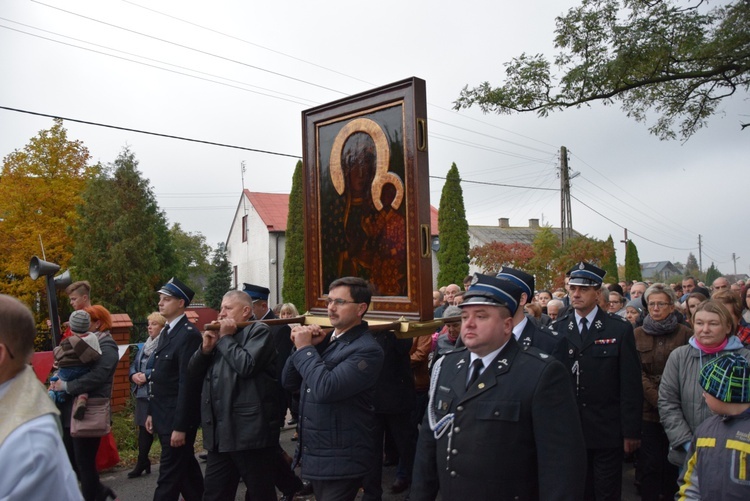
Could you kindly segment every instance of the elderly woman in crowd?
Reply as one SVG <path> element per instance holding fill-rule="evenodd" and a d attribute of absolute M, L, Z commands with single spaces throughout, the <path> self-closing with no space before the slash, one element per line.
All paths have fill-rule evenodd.
<path fill-rule="evenodd" d="M 659 388 L 665 366 L 670 355 L 674 350 L 687 344 L 694 332 L 679 321 L 675 311 L 675 292 L 669 287 L 658 282 L 647 289 L 644 296 L 648 311 L 642 326 L 635 329 L 634 333 L 641 362 L 643 391 L 644 395 L 642 437 L 638 466 L 642 500 L 671 499 L 677 491 L 678 468 L 667 460 L 669 449 L 669 441 L 661 424 L 658 406 Z"/>
<path fill-rule="evenodd" d="M 633 299 L 626 304 L 626 311 L 625 318 L 632 324 L 634 329 L 642 325 L 643 321 L 643 316 L 644 310 L 643 303 L 641 299 Z"/>
<path fill-rule="evenodd" d="M 727 308 L 735 323 L 736 327 L 735 334 L 744 345 L 750 344 L 750 327 L 744 321 L 742 314 L 742 302 L 738 294 L 730 290 L 725 289 L 715 293 L 712 297 L 713 300 L 719 301 Z"/>
<path fill-rule="evenodd" d="M 734 335 L 735 325 L 733 318 L 720 301 L 708 300 L 698 305 L 693 315 L 693 325 L 694 335 L 689 339 L 689 344 L 675 349 L 668 358 L 659 387 L 658 411 L 670 444 L 669 460 L 673 464 L 683 467 L 694 431 L 711 413 L 702 397 L 702 390 L 699 384 L 699 374 L 702 367 L 707 363 L 724 354 L 736 353 L 750 360 L 750 350 L 744 348 L 738 338 Z"/>
<path fill-rule="evenodd" d="M 138 440 L 138 459 L 134 469 L 127 474 L 127 478 L 135 478 L 141 476 L 144 472 L 149 474 L 151 470 L 149 455 L 154 436 L 146 430 L 145 424 L 148 413 L 148 400 L 149 396 L 148 383 L 154 363 L 154 353 L 159 341 L 160 334 L 166 323 L 166 319 L 156 311 L 147 316 L 147 326 L 148 338 L 135 356 L 130 368 L 131 389 L 136 401 L 135 408 L 135 422 L 139 429 Z"/>
<path fill-rule="evenodd" d="M 74 380 L 66 382 L 59 380 L 50 384 L 50 389 L 58 391 L 62 390 L 74 397 L 87 392 L 89 399 L 99 397 L 111 398 L 114 375 L 119 358 L 118 348 L 109 331 L 112 324 L 110 313 L 103 306 L 96 305 L 85 308 L 91 319 L 90 330 L 96 334 L 102 354 L 92 365 L 89 372 Z M 111 489 L 101 484 L 96 466 L 96 458 L 101 439 L 100 437 L 71 437 L 70 431 L 71 415 L 74 398 L 68 398 L 60 406 L 63 437 L 71 462 L 76 470 L 81 484 L 81 490 L 85 501 L 98 501 L 117 497 Z"/>

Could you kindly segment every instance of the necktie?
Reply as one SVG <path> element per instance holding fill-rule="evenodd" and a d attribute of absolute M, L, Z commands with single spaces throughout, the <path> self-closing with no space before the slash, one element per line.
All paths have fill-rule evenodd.
<path fill-rule="evenodd" d="M 168 335 L 169 333 L 170 325 L 171 324 L 167 323 L 160 334 L 158 347 L 160 347 L 166 344 Z"/>
<path fill-rule="evenodd" d="M 480 372 L 483 367 L 483 362 L 481 358 L 477 358 L 472 362 L 471 367 L 472 372 L 467 384 L 466 388 L 469 389 L 477 380 L 479 378 Z"/>
<path fill-rule="evenodd" d="M 581 319 L 581 337 L 585 337 L 588 333 L 588 329 L 587 324 L 588 323 L 587 318 L 586 319 L 585 317 Z"/>

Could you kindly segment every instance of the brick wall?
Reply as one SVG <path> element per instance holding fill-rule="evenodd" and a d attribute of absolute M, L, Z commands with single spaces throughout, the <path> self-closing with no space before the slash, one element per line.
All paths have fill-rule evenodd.
<path fill-rule="evenodd" d="M 127 351 L 121 358 L 117 366 L 115 373 L 111 400 L 112 410 L 117 411 L 124 409 L 130 397 L 129 366 L 130 360 L 129 354 Z M 113 338 L 118 346 L 127 345 L 130 343 L 130 330 L 133 324 L 128 314 L 112 314 L 112 320 L 113 324 L 110 331 Z"/>

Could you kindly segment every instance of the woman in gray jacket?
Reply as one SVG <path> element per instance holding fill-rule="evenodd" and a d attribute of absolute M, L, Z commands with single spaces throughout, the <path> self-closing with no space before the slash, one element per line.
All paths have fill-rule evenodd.
<path fill-rule="evenodd" d="M 737 353 L 750 360 L 750 350 L 746 349 L 735 335 L 736 325 L 732 317 L 724 306 L 716 301 L 709 300 L 700 304 L 694 312 L 693 321 L 694 335 L 689 339 L 689 344 L 675 349 L 668 358 L 659 387 L 658 408 L 661 420 L 670 443 L 669 461 L 676 465 L 683 467 L 695 429 L 712 414 L 702 397 L 702 389 L 699 383 L 700 370 L 707 363 L 727 353 Z"/>

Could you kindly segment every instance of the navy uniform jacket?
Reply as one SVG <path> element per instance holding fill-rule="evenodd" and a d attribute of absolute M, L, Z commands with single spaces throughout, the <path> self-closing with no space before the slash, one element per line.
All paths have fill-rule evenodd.
<path fill-rule="evenodd" d="M 557 331 L 562 338 L 553 355 L 565 364 L 576 395 L 587 448 L 608 448 L 623 447 L 623 438 L 640 439 L 641 433 L 643 394 L 640 363 L 631 324 L 625 319 L 616 315 L 611 315 L 599 309 L 585 339 L 581 338 L 573 311 L 553 323 L 549 328 Z"/>
<path fill-rule="evenodd" d="M 561 339 L 557 332 L 541 328 L 528 317 L 526 317 L 527 322 L 518 340 L 519 344 L 524 348 L 533 347 L 538 349 L 544 353 L 551 354 L 554 350 Z"/>
<path fill-rule="evenodd" d="M 533 348 L 522 349 L 512 335 L 503 349 L 470 389 L 465 389 L 471 354 L 465 349 L 446 354 L 441 360 L 439 373 L 433 373 L 434 391 L 427 413 L 432 411 L 438 420 L 451 413 L 455 416 L 452 429 L 448 428 L 438 440 L 434 437 L 427 414 L 420 430 L 410 498 L 414 501 L 433 501 L 439 489 L 443 500 L 510 500 L 514 499 L 583 500 L 586 457 L 581 427 L 572 389 L 566 380 L 564 367 L 552 357 Z"/>
<path fill-rule="evenodd" d="M 190 381 L 188 374 L 188 364 L 191 357 L 202 345 L 202 336 L 184 315 L 174 328 L 170 329 L 168 335 L 162 339 L 153 354 L 154 360 L 150 381 L 151 387 L 151 397 L 149 403 L 149 413 L 152 417 L 154 431 L 158 434 L 171 434 L 173 430 L 183 432 L 197 427 L 200 422 L 200 405 L 201 379 Z"/>

